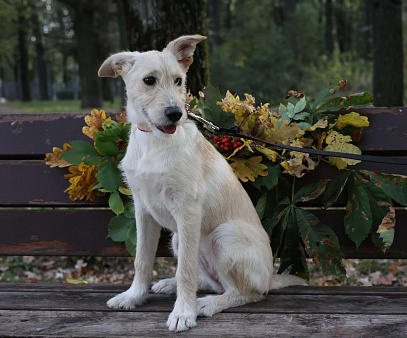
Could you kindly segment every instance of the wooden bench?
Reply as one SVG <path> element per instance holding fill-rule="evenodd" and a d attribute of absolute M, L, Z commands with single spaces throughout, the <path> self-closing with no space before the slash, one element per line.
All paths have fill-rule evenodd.
<path fill-rule="evenodd" d="M 106 239 L 108 222 L 113 213 L 107 209 L 107 198 L 98 198 L 91 202 L 81 201 L 71 202 L 64 191 L 68 185 L 64 177 L 66 169 L 48 167 L 43 160 L 45 154 L 71 140 L 89 140 L 81 131 L 84 124 L 83 115 L 61 114 L 41 115 L 0 115 L 0 255 L 64 255 L 87 256 L 128 256 L 124 246 Z M 268 293 L 265 301 L 227 310 L 210 318 L 199 318 L 197 327 L 179 335 L 198 336 L 354 336 L 402 336 L 407 334 L 407 290 L 402 287 L 292 287 Z M 165 323 L 175 301 L 175 296 L 153 295 L 147 304 L 132 311 L 120 311 L 108 309 L 105 303 L 109 298 L 126 289 L 128 285 L 19 284 L 0 283 L 0 336 L 168 336 L 174 334 L 167 330 Z M 365 153 L 390 156 L 407 156 L 407 107 L 361 109 L 357 111 L 368 116 L 371 123 L 358 145 Z M 357 250 L 344 233 L 342 224 L 344 209 L 314 210 L 322 222 L 328 225 L 337 233 L 343 251 L 348 258 L 407 258 L 407 209 L 396 206 L 397 217 L 395 242 L 385 255 L 366 241 Z M 389 173 L 407 175 L 407 166 L 364 163 L 358 167 Z M 303 181 L 334 177 L 338 173 L 333 167 L 324 166 Z M 167 256 L 169 253 L 164 239 L 160 244 L 157 256 Z"/>

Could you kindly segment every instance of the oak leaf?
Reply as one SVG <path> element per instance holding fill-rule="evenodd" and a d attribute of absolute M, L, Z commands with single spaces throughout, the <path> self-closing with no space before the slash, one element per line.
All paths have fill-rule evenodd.
<path fill-rule="evenodd" d="M 328 146 L 324 149 L 327 151 L 340 152 L 354 154 L 361 154 L 361 150 L 357 147 L 350 143 L 353 139 L 347 135 L 343 135 L 335 131 L 331 131 L 326 137 L 325 141 Z M 329 161 L 333 164 L 339 169 L 343 169 L 347 167 L 347 165 L 354 165 L 361 162 L 359 160 L 355 160 L 343 158 L 335 157 L 330 157 Z"/>
<path fill-rule="evenodd" d="M 246 182 L 249 180 L 254 182 L 256 178 L 260 175 L 261 176 L 267 176 L 268 174 L 266 170 L 267 166 L 261 163 L 262 156 L 255 157 L 251 157 L 250 159 L 232 158 L 232 163 L 230 164 L 235 174 L 241 181 Z"/>
<path fill-rule="evenodd" d="M 95 130 L 103 131 L 103 127 L 102 126 L 104 122 L 105 124 L 106 118 L 106 114 L 104 110 L 102 110 L 98 111 L 97 109 L 93 109 L 90 115 L 87 115 L 84 119 L 88 126 L 89 127 L 83 127 L 82 132 L 87 136 L 93 139 L 95 139 L 95 133 L 94 135 Z M 108 118 L 108 120 L 111 119 L 112 118 Z"/>
<path fill-rule="evenodd" d="M 55 147 L 54 147 L 52 153 L 47 153 L 46 156 L 45 160 L 47 165 L 50 165 L 51 168 L 57 167 L 61 168 L 71 166 L 71 164 L 66 161 L 62 158 L 60 157 L 62 154 L 63 150 L 59 148 Z"/>
<path fill-rule="evenodd" d="M 72 166 L 69 168 L 70 174 L 65 175 L 65 179 L 68 179 L 71 184 L 64 192 L 69 191 L 69 198 L 73 201 L 77 200 L 81 200 L 86 197 L 86 200 L 94 201 L 95 197 L 102 194 L 96 189 L 92 189 L 99 183 L 96 176 L 97 172 L 97 166 L 95 165 L 88 166 L 82 163 L 78 166 Z"/>

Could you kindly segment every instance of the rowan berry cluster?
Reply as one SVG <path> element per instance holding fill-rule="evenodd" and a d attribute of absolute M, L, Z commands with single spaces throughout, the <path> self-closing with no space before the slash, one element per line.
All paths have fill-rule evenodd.
<path fill-rule="evenodd" d="M 243 144 L 238 137 L 234 138 L 230 136 L 225 135 L 221 137 L 215 136 L 214 136 L 213 140 L 215 145 L 219 150 L 219 148 L 225 152 L 231 152 L 235 149 L 241 147 Z"/>

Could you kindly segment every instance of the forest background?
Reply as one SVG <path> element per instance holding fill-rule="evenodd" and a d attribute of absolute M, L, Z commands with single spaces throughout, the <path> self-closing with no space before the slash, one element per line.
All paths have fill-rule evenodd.
<path fill-rule="evenodd" d="M 370 91 L 375 96 L 375 106 L 401 106 L 406 99 L 403 87 L 403 74 L 407 65 L 402 54 L 407 46 L 402 34 L 406 29 L 407 4 L 400 0 L 205 0 L 104 0 L 0 0 L 0 96 L 10 101 L 81 99 L 81 108 L 101 108 L 104 101 L 114 102 L 114 98 L 123 96 L 120 79 L 97 79 L 97 68 L 109 54 L 122 50 L 139 50 L 161 49 L 171 40 L 182 34 L 200 33 L 208 36 L 207 43 L 199 47 L 195 64 L 191 69 L 188 84 L 194 94 L 208 82 L 220 88 L 223 95 L 227 89 L 236 94 L 250 93 L 262 102 L 280 103 L 290 89 L 302 91 L 312 98 L 320 89 L 337 77 L 348 79 L 348 92 Z M 37 112 L 47 106 L 47 102 L 34 106 Z M 112 107 L 119 110 L 121 104 L 117 101 Z"/>

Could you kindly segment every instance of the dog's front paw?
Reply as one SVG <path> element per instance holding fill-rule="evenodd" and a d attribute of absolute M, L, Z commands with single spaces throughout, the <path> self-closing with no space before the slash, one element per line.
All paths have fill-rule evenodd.
<path fill-rule="evenodd" d="M 175 294 L 177 290 L 177 287 L 176 278 L 167 278 L 169 279 L 165 279 L 158 282 L 152 286 L 152 290 L 154 293 L 169 294 Z"/>
<path fill-rule="evenodd" d="M 135 291 L 130 288 L 130 289 L 112 298 L 107 302 L 107 306 L 114 309 L 124 309 L 128 310 L 133 309 L 138 305 L 140 305 L 144 303 L 148 296 L 148 292 L 145 292 Z"/>
<path fill-rule="evenodd" d="M 193 312 L 185 312 L 179 313 L 178 311 L 174 310 L 169 316 L 167 323 L 166 323 L 170 331 L 179 332 L 185 331 L 197 325 L 196 322 L 197 315 Z"/>

